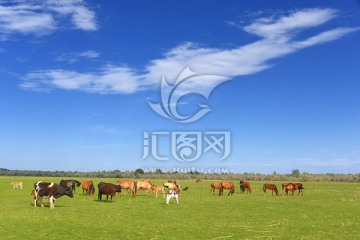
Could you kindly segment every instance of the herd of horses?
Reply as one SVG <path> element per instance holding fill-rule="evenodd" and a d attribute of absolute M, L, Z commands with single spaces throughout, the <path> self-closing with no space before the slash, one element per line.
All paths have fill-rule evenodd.
<path fill-rule="evenodd" d="M 212 182 L 211 185 L 210 193 L 214 194 L 216 189 L 220 190 L 219 191 L 219 196 L 223 196 L 224 189 L 228 189 L 229 190 L 228 195 L 229 196 L 234 194 L 235 190 L 234 184 L 231 182 Z M 298 191 L 298 195 L 301 193 L 303 196 L 303 190 L 304 188 L 302 183 L 293 183 L 289 182 L 287 183 L 282 183 L 281 188 L 282 186 L 282 195 L 291 193 L 292 197 L 294 195 L 295 191 Z M 246 182 L 241 180 L 240 183 L 240 192 L 243 193 L 250 193 L 251 195 L 252 190 L 249 182 Z M 271 190 L 273 195 L 274 191 L 277 196 L 279 194 L 277 186 L 274 184 L 269 184 L 267 183 L 263 185 L 263 191 L 265 195 L 267 190 Z"/>
<path fill-rule="evenodd" d="M 156 186 L 152 184 L 149 180 L 134 181 L 130 180 L 118 180 L 115 185 L 120 186 L 122 190 L 126 190 L 127 194 L 136 197 L 138 194 L 139 190 L 145 190 L 145 194 L 146 196 L 150 190 L 156 198 L 159 192 L 165 197 L 165 189 L 171 190 L 175 190 L 180 192 L 180 185 L 175 181 L 169 180 L 161 186 Z M 60 186 L 66 187 L 70 187 L 75 194 L 75 186 L 78 187 L 82 185 L 83 195 L 92 195 L 94 198 L 95 190 L 94 184 L 92 180 L 86 180 L 81 183 L 75 180 L 60 180 Z"/>
<path fill-rule="evenodd" d="M 160 191 L 165 198 L 165 190 L 174 190 L 178 195 L 180 192 L 180 185 L 175 181 L 169 180 L 164 182 L 162 186 L 155 186 L 148 180 L 133 181 L 131 180 L 124 180 L 120 179 L 115 184 L 102 182 L 98 184 L 98 198 L 101 202 L 101 195 L 106 193 L 107 199 L 109 195 L 111 198 L 116 195 L 116 191 L 120 196 L 121 190 L 126 190 L 127 194 L 135 198 L 138 194 L 139 190 L 145 190 L 145 194 L 146 196 L 150 190 L 154 196 L 157 197 Z M 82 186 L 83 195 L 92 195 L 94 198 L 95 192 L 94 182 L 91 180 L 84 180 L 82 183 L 76 180 L 61 180 L 59 185 L 65 189 L 68 189 L 74 195 L 76 187 Z M 215 194 L 216 188 L 219 192 L 219 196 L 223 196 L 225 190 L 228 190 L 228 196 L 234 195 L 235 191 L 235 187 L 233 182 L 212 182 L 210 186 L 210 193 Z M 304 188 L 302 183 L 296 183 L 289 182 L 285 183 L 282 183 L 281 187 L 282 191 L 282 195 L 291 193 L 292 197 L 296 191 L 298 191 L 298 195 L 303 193 Z M 279 195 L 278 187 L 274 184 L 265 183 L 262 189 L 265 195 L 268 189 L 274 194 Z M 249 182 L 240 180 L 240 192 L 252 194 L 252 189 Z M 182 190 L 187 190 L 190 188 L 186 187 Z M 13 186 L 21 185 L 12 183 Z M 31 195 L 34 195 L 34 189 Z M 197 180 L 196 182 L 202 182 Z"/>

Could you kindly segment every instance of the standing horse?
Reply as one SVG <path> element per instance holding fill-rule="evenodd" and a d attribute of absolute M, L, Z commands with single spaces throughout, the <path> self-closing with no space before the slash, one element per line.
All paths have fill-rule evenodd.
<path fill-rule="evenodd" d="M 94 198 L 95 190 L 94 185 L 92 180 L 88 180 L 90 181 L 83 181 L 82 184 L 83 196 L 85 191 L 86 192 L 86 196 L 87 195 L 93 194 L 92 195 Z"/>
<path fill-rule="evenodd" d="M 272 192 L 272 196 L 273 194 L 274 190 L 277 196 L 278 194 L 278 190 L 276 186 L 277 185 L 271 184 L 264 184 L 263 187 L 264 194 L 266 194 L 266 190 L 271 190 Z"/>
<path fill-rule="evenodd" d="M 215 182 L 211 183 L 210 195 L 211 193 L 214 194 L 215 193 L 215 189 L 219 189 L 219 196 L 220 194 L 221 183 L 219 182 Z"/>
<path fill-rule="evenodd" d="M 222 197 L 223 193 L 224 188 L 225 189 L 229 189 L 228 197 L 229 196 L 231 195 L 229 194 L 233 195 L 235 191 L 235 188 L 233 183 L 231 182 L 221 182 L 221 186 L 219 190 L 219 196 L 221 195 Z"/>
<path fill-rule="evenodd" d="M 151 186 L 152 192 L 153 190 L 153 196 L 154 194 L 156 198 L 157 196 L 159 191 L 161 191 L 163 195 L 164 198 L 165 196 L 165 190 L 163 186 Z"/>
<path fill-rule="evenodd" d="M 128 194 L 130 189 L 132 196 L 135 196 L 134 182 L 131 180 L 118 180 L 116 184 L 116 185 L 120 185 L 122 189 L 127 189 L 127 192 Z M 120 193 L 119 194 L 120 196 Z"/>
<path fill-rule="evenodd" d="M 242 193 L 245 193 L 245 189 L 246 191 L 246 192 L 251 194 L 252 190 L 250 186 L 250 183 L 248 182 L 240 181 L 240 189 Z"/>
<path fill-rule="evenodd" d="M 151 190 L 152 184 L 147 180 L 140 180 L 142 181 L 138 181 L 134 183 L 134 188 L 135 194 L 134 192 L 134 197 L 136 197 L 139 189 L 144 189 L 146 191 L 145 194 L 146 196 L 149 190 Z"/>

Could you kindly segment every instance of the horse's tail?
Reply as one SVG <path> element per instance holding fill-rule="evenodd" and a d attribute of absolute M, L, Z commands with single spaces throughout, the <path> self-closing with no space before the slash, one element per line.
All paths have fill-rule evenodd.
<path fill-rule="evenodd" d="M 264 183 L 263 187 L 263 191 L 265 194 L 266 190 L 266 185 Z"/>
<path fill-rule="evenodd" d="M 235 187 L 234 184 L 232 184 L 231 191 L 231 192 L 233 195 L 235 191 Z"/>

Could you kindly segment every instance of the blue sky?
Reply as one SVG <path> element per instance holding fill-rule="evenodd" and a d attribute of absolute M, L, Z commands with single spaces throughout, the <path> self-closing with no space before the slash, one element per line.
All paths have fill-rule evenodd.
<path fill-rule="evenodd" d="M 12 169 L 86 171 L 150 169 L 183 170 L 195 168 L 207 172 L 223 169 L 233 172 L 288 173 L 293 169 L 313 173 L 360 173 L 360 70 L 359 66 L 360 46 L 360 1 L 229 1 L 225 3 L 220 1 L 92 1 L 70 0 L 62 1 L 2 0 L 0 7 L 0 167 Z M 220 155 L 211 150 L 195 161 L 181 163 L 170 154 L 171 144 L 170 134 L 176 132 L 195 132 L 203 134 L 210 131 L 231 132 L 230 156 L 223 160 L 218 160 Z M 192 122 L 187 123 L 175 121 L 159 115 L 150 107 L 149 102 L 160 105 L 163 93 L 161 82 L 163 76 L 171 87 L 181 79 L 187 66 L 197 77 L 190 77 L 174 97 L 180 100 L 163 106 L 173 107 L 182 116 L 192 116 L 203 108 L 213 109 Z M 156 132 L 170 133 L 159 138 L 157 151 L 163 156 L 168 156 L 168 161 L 159 161 L 150 156 L 142 160 L 145 131 L 151 135 Z M 202 139 L 204 149 L 207 143 Z"/>

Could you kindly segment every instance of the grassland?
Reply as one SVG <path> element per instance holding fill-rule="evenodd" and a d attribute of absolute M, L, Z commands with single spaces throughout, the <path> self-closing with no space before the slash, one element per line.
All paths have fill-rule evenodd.
<path fill-rule="evenodd" d="M 340 183 L 305 183 L 304 195 L 291 197 L 287 196 L 272 196 L 269 192 L 265 197 L 261 190 L 263 182 L 252 182 L 253 194 L 240 194 L 238 184 L 234 197 L 210 195 L 210 181 L 204 181 L 200 183 L 193 181 L 179 181 L 182 187 L 188 186 L 190 190 L 181 192 L 179 205 L 175 204 L 174 198 L 167 206 L 163 197 L 145 196 L 143 191 L 137 198 L 131 198 L 123 193 L 121 197 L 117 197 L 111 202 L 98 202 L 97 197 L 83 196 L 79 187 L 73 199 L 65 196 L 57 200 L 55 204 L 55 209 L 49 209 L 48 200 L 45 200 L 45 208 L 33 208 L 33 198 L 30 194 L 34 182 L 40 180 L 44 181 L 59 182 L 61 178 L 7 177 L 0 177 L 0 239 L 360 239 L 360 184 Z M 10 183 L 14 181 L 22 181 L 24 185 L 23 189 L 12 189 Z M 101 181 L 116 183 L 116 179 L 93 179 L 96 184 Z M 154 179 L 153 184 L 160 185 L 163 181 Z M 76 179 L 80 181 L 85 179 Z"/>

